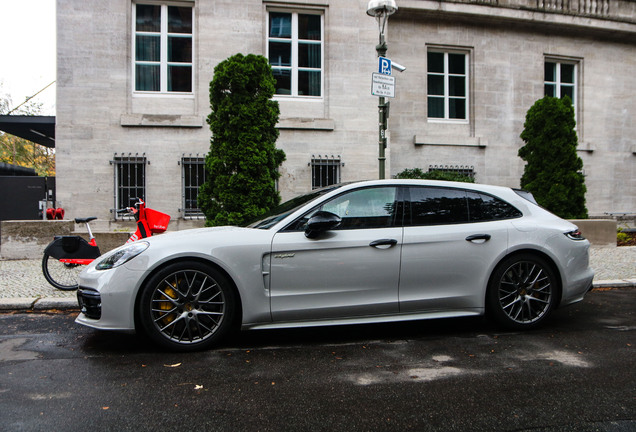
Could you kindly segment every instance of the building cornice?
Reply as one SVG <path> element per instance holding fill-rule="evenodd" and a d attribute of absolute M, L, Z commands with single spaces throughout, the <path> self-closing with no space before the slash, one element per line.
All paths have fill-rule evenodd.
<path fill-rule="evenodd" d="M 584 0 L 490 0 L 480 1 L 466 0 L 462 1 L 404 0 L 399 3 L 399 9 L 392 19 L 414 19 L 430 17 L 476 23 L 521 23 L 536 26 L 551 27 L 558 31 L 578 31 L 588 33 L 600 33 L 620 39 L 636 40 L 636 2 L 623 0 L 600 0 L 592 2 Z"/>

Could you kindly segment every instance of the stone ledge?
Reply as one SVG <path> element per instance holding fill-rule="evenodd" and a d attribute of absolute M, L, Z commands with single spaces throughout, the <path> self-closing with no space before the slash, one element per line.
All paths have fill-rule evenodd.
<path fill-rule="evenodd" d="M 417 147 L 419 145 L 442 146 L 459 146 L 483 148 L 487 147 L 487 141 L 479 137 L 453 136 L 445 136 L 427 135 L 422 133 L 414 135 L 414 143 Z"/>
<path fill-rule="evenodd" d="M 609 246 L 616 247 L 617 233 L 617 223 L 615 220 L 605 219 L 580 219 L 576 220 L 570 220 L 570 222 L 576 225 L 581 231 L 584 237 L 588 239 L 593 246 Z"/>
<path fill-rule="evenodd" d="M 199 128 L 203 127 L 203 120 L 201 116 L 169 115 L 132 114 L 122 114 L 120 121 L 121 126 L 126 127 L 176 127 Z"/>
<path fill-rule="evenodd" d="M 276 127 L 279 129 L 292 129 L 315 130 L 320 130 L 331 131 L 335 129 L 335 123 L 333 119 L 317 118 L 281 118 Z"/>

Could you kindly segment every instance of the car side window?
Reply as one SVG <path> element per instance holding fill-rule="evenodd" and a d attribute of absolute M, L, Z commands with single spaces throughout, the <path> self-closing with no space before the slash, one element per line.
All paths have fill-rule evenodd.
<path fill-rule="evenodd" d="M 407 196 L 405 206 L 405 226 L 435 225 L 465 223 L 469 222 L 468 206 L 466 196 L 466 191 L 457 189 L 433 187 L 410 187 Z"/>
<path fill-rule="evenodd" d="M 285 231 L 293 231 L 304 230 L 310 217 L 318 211 L 327 211 L 337 215 L 343 220 L 337 230 L 356 229 L 363 229 L 389 227 L 394 226 L 396 211 L 396 187 L 372 187 L 348 192 L 336 197 L 316 208 L 287 227 Z"/>
<path fill-rule="evenodd" d="M 471 222 L 481 222 L 508 219 L 517 218 L 522 216 L 522 213 L 517 209 L 511 205 L 497 198 L 485 194 L 469 191 L 467 194 L 469 213 Z"/>

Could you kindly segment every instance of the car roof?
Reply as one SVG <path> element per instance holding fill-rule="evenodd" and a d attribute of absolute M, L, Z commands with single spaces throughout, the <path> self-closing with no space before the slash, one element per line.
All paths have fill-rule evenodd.
<path fill-rule="evenodd" d="M 508 187 L 493 185 L 475 183 L 459 182 L 436 180 L 408 179 L 384 179 L 380 180 L 367 180 L 348 183 L 344 183 L 333 191 L 337 193 L 366 186 L 373 186 L 400 185 L 407 186 L 411 185 L 418 186 L 444 187 L 451 188 L 458 188 L 470 190 L 487 192 L 496 194 L 507 193 L 513 190 Z"/>

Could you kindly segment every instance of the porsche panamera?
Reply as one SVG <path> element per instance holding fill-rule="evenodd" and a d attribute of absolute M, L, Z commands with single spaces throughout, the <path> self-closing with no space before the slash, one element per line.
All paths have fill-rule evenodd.
<path fill-rule="evenodd" d="M 544 324 L 554 309 L 580 301 L 592 286 L 593 272 L 589 266 L 589 243 L 574 225 L 537 206 L 530 195 L 507 187 L 423 180 L 380 180 L 337 185 L 305 194 L 279 206 L 261 220 L 245 227 L 216 227 L 173 232 L 131 243 L 101 256 L 81 273 L 78 294 L 81 310 L 76 322 L 96 329 L 141 332 L 164 348 L 182 352 L 214 347 L 234 327 L 253 329 L 372 323 L 487 314 L 504 328 L 529 329 Z"/>

